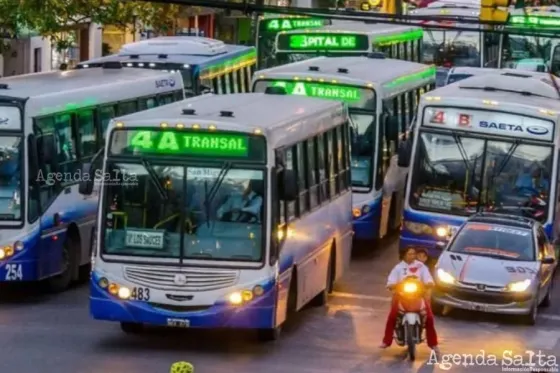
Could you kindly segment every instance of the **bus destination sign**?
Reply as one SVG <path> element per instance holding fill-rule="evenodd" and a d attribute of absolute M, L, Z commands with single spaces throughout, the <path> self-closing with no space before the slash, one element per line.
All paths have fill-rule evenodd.
<path fill-rule="evenodd" d="M 271 31 L 284 31 L 301 29 L 310 28 L 317 28 L 325 26 L 331 24 L 331 21 L 327 19 L 315 18 L 280 18 L 276 19 L 267 19 L 263 21 L 266 30 Z"/>
<path fill-rule="evenodd" d="M 326 33 L 322 34 L 316 33 L 290 33 L 288 34 L 279 34 L 277 37 L 277 51 L 284 51 L 311 52 L 322 51 L 345 52 L 351 51 L 360 52 L 365 52 L 369 51 L 369 39 L 367 35 L 363 34 L 333 33 Z"/>

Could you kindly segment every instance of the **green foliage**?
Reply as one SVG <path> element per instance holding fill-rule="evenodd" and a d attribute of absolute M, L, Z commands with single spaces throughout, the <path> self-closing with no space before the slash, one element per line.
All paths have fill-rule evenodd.
<path fill-rule="evenodd" d="M 151 26 L 155 31 L 166 31 L 173 27 L 174 22 L 180 10 L 178 6 L 174 5 L 144 2 L 113 0 L 0 0 L 0 27 L 16 35 L 19 27 L 24 27 L 34 30 L 43 36 L 51 38 L 59 50 L 68 47 L 69 41 L 58 39 L 57 32 L 73 29 L 78 25 L 91 22 L 104 25 L 116 25 L 124 28 L 131 25 L 140 23 Z"/>

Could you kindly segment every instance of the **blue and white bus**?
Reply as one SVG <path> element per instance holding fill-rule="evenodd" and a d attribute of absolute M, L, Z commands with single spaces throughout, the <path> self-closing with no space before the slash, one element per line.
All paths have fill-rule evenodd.
<path fill-rule="evenodd" d="M 553 222 L 558 221 L 558 172 L 560 101 L 549 74 L 517 71 L 506 71 L 502 73 L 476 76 L 436 90 L 422 96 L 418 112 L 418 120 L 413 133 L 399 155 L 399 162 L 402 167 L 410 166 L 406 196 L 403 228 L 401 232 L 400 245 L 401 252 L 408 247 L 426 247 L 432 257 L 437 258 L 442 250 L 438 242 L 446 242 L 468 216 L 483 211 L 519 214 L 536 219 L 543 223 L 547 236 L 553 240 L 558 234 Z"/>
<path fill-rule="evenodd" d="M 371 57 L 319 57 L 257 72 L 253 79 L 253 92 L 263 92 L 270 87 L 281 87 L 290 95 L 306 96 L 345 102 L 349 106 L 352 141 L 352 180 L 354 228 L 357 240 L 374 240 L 382 237 L 400 226 L 404 188 L 404 182 L 393 196 L 383 198 L 382 190 L 385 176 L 389 168 L 391 158 L 395 153 L 413 118 L 421 94 L 434 88 L 435 82 L 435 67 L 412 62 L 369 56 Z"/>
<path fill-rule="evenodd" d="M 82 162 L 88 162 L 103 145 L 105 130 L 111 118 L 183 99 L 183 88 L 180 74 L 128 69 L 110 64 L 103 68 L 32 74 L 0 79 L 0 228 L 2 232 L 0 246 L 0 282 L 13 282 L 47 280 L 52 290 L 64 290 L 79 274 L 79 268 L 90 263 L 90 241 L 95 219 L 97 200 L 96 195 L 85 198 L 78 193 L 79 170 Z"/>
<path fill-rule="evenodd" d="M 188 97 L 211 92 L 223 94 L 250 92 L 250 80 L 256 65 L 256 51 L 254 47 L 226 44 L 219 40 L 194 36 L 175 36 L 171 37 L 158 37 L 124 45 L 117 54 L 82 62 L 76 67 L 80 69 L 97 67 L 106 62 L 121 62 L 124 66 L 173 72 L 179 71 L 183 78 L 185 93 Z"/>
<path fill-rule="evenodd" d="M 235 94 L 231 95 L 203 95 L 160 108 L 115 119 L 109 127 L 109 139 L 104 158 L 104 173 L 121 175 L 121 182 L 102 183 L 91 284 L 90 311 L 95 319 L 120 322 L 124 332 L 139 332 L 145 324 L 181 327 L 256 329 L 264 340 L 276 339 L 287 316 L 309 303 L 324 305 L 334 282 L 342 276 L 350 261 L 352 233 L 348 112 L 342 103 L 297 97 L 281 97 L 271 94 Z M 90 195 L 96 188 L 90 179 L 79 187 L 83 194 Z M 85 165 L 84 174 L 91 174 L 93 170 Z"/>

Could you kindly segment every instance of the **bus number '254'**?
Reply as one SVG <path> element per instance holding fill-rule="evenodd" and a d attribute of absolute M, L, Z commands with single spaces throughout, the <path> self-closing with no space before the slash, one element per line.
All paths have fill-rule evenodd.
<path fill-rule="evenodd" d="M 145 301 L 149 301 L 150 299 L 150 289 L 148 288 L 136 287 L 132 289 L 130 299 L 134 300 Z"/>
<path fill-rule="evenodd" d="M 22 265 L 20 264 L 6 264 L 5 271 L 6 271 L 5 278 L 6 281 L 18 281 L 23 280 L 23 276 Z"/>

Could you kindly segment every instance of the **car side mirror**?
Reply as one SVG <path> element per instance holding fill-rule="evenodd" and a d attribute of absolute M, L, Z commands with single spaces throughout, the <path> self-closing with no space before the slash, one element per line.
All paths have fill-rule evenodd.
<path fill-rule="evenodd" d="M 435 246 L 436 249 L 440 251 L 444 251 L 446 248 L 447 244 L 442 242 L 437 242 Z"/>
<path fill-rule="evenodd" d="M 81 179 L 79 182 L 79 193 L 86 196 L 91 195 L 93 191 L 94 181 L 91 174 L 92 167 L 91 163 L 84 163 L 81 168 Z"/>
<path fill-rule="evenodd" d="M 555 263 L 555 258 L 551 257 L 547 257 L 543 258 L 541 263 L 546 265 L 550 265 Z"/>
<path fill-rule="evenodd" d="M 280 200 L 287 201 L 293 201 L 297 198 L 298 194 L 297 181 L 293 170 L 284 169 L 280 173 L 278 180 L 279 185 L 278 186 L 279 196 Z"/>
<path fill-rule="evenodd" d="M 410 162 L 412 150 L 412 137 L 410 137 L 403 143 L 402 143 L 398 150 L 397 154 L 398 156 L 398 166 L 403 168 L 407 168 L 410 166 Z"/>
<path fill-rule="evenodd" d="M 37 137 L 37 147 L 39 160 L 44 164 L 52 165 L 56 160 L 57 153 L 56 148 L 56 144 L 54 134 L 50 133 Z"/>

